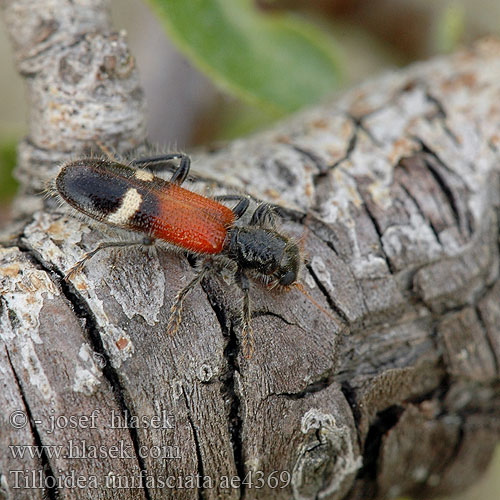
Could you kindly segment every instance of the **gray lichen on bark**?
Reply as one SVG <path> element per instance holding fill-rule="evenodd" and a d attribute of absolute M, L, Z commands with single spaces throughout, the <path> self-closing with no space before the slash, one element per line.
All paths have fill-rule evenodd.
<path fill-rule="evenodd" d="M 55 172 L 60 162 L 86 151 L 98 140 L 123 154 L 144 145 L 143 95 L 123 36 L 110 33 L 105 1 L 34 2 L 6 0 L 2 4 L 20 72 L 26 77 L 33 107 L 29 135 L 20 147 L 18 174 L 24 185 L 17 206 L 21 225 L 8 246 L 0 247 L 0 310 L 2 401 L 0 445 L 1 488 L 7 498 L 21 498 L 24 493 L 12 487 L 11 469 L 33 470 L 58 477 L 73 469 L 78 476 L 99 478 L 98 489 L 61 489 L 60 498 L 171 498 L 169 488 L 110 489 L 108 477 L 210 476 L 214 487 L 177 489 L 175 498 L 383 498 L 404 495 L 433 496 L 459 490 L 475 480 L 488 462 L 499 432 L 500 286 L 498 279 L 498 243 L 500 43 L 491 39 L 461 52 L 377 77 L 318 107 L 303 112 L 267 131 L 195 157 L 195 166 L 221 190 L 229 185 L 281 206 L 284 230 L 303 241 L 306 262 L 300 279 L 317 306 L 295 289 L 287 293 L 271 292 L 255 284 L 252 289 L 256 351 L 250 361 L 241 356 L 238 323 L 241 295 L 220 276 L 211 276 L 187 298 L 183 324 L 175 337 L 164 336 L 169 308 L 179 284 L 192 276 L 187 260 L 163 251 L 151 256 L 135 250 L 96 257 L 66 285 L 62 273 L 106 235 L 52 207 L 46 208 L 36 193 Z M 72 440 L 107 449 L 120 442 L 131 458 L 93 460 L 54 458 L 43 452 L 39 459 L 14 459 L 9 444 L 66 445 Z M 223 488 L 216 478 L 252 473 L 270 479 L 275 471 L 290 473 L 288 488 Z M 109 428 L 110 415 L 155 416 L 167 413 L 174 426 Z M 51 416 L 90 415 L 96 409 L 99 415 L 98 428 L 47 428 Z M 30 416 L 31 425 L 17 430 L 8 423 L 9 414 L 20 409 Z M 156 446 L 178 453 L 163 461 L 146 452 Z M 41 489 L 32 489 L 33 498 L 42 498 Z"/>

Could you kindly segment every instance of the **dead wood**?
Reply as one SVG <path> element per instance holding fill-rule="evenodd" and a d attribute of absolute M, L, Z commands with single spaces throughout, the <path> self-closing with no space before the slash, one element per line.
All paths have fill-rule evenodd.
<path fill-rule="evenodd" d="M 122 35 L 110 34 L 105 2 L 38 2 L 5 0 L 1 3 L 20 72 L 26 79 L 32 109 L 29 135 L 20 146 L 18 175 L 24 184 L 17 202 L 18 224 L 10 230 L 11 241 L 0 248 L 0 332 L 1 336 L 0 489 L 4 498 L 225 498 L 370 499 L 410 495 L 428 497 L 459 491 L 477 479 L 488 463 L 499 434 L 500 290 L 498 271 L 500 43 L 491 39 L 465 50 L 375 78 L 318 107 L 302 112 L 268 131 L 195 157 L 195 169 L 217 180 L 217 190 L 239 189 L 283 207 L 283 227 L 292 235 L 303 238 L 306 261 L 300 281 L 328 315 L 296 290 L 280 293 L 252 286 L 256 351 L 249 361 L 241 355 L 238 321 L 241 295 L 220 276 L 210 276 L 186 300 L 183 324 L 174 337 L 164 335 L 169 309 L 179 284 L 193 275 L 187 259 L 161 251 L 152 256 L 136 250 L 102 254 L 66 285 L 62 274 L 86 251 L 106 236 L 43 202 L 38 192 L 63 161 L 89 150 L 99 140 L 123 154 L 144 145 L 143 99 L 134 63 Z M 40 455 L 17 457 L 11 445 L 32 445 Z M 79 486 L 57 489 L 48 478 L 80 480 Z M 243 487 L 233 487 L 223 479 L 239 476 L 248 480 Z M 43 446 L 62 446 L 61 457 Z"/>

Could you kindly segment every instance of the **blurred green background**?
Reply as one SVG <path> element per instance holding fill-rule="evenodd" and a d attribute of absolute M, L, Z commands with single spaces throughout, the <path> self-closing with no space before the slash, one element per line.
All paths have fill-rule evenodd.
<path fill-rule="evenodd" d="M 490 0 L 195 0 L 112 0 L 112 12 L 115 28 L 126 30 L 139 67 L 149 106 L 149 130 L 152 141 L 167 147 L 180 149 L 222 139 L 230 139 L 251 132 L 304 105 L 319 100 L 324 93 L 340 90 L 385 68 L 404 65 L 416 60 L 452 50 L 462 43 L 468 43 L 484 35 L 500 33 L 500 0 Z M 26 111 L 22 82 L 13 67 L 8 41 L 2 24 L 0 31 L 1 94 L 4 98 L 0 100 L 0 204 L 0 221 L 5 218 L 5 201 L 15 193 L 15 186 L 10 177 L 16 142 L 26 131 Z"/>
<path fill-rule="evenodd" d="M 116 30 L 125 29 L 139 68 L 149 107 L 148 121 L 151 141 L 171 149 L 181 149 L 247 134 L 308 103 L 318 100 L 326 92 L 339 91 L 386 68 L 403 66 L 417 60 L 448 52 L 483 36 L 500 34 L 500 0 L 259 0 L 255 2 L 248 0 L 153 0 L 112 0 L 112 14 Z M 4 26 L 0 24 L 0 90 L 2 97 L 0 101 L 0 225 L 8 218 L 8 200 L 16 193 L 11 171 L 15 162 L 15 144 L 26 132 L 26 110 L 22 81 L 15 71 Z M 500 496 L 500 452 L 497 452 L 494 462 L 485 476 L 477 485 L 453 500 L 498 500 Z M 289 81 L 301 83 L 292 92 Z"/>
<path fill-rule="evenodd" d="M 469 43 L 483 35 L 500 33 L 500 0 L 234 0 L 112 0 L 112 12 L 115 28 L 126 30 L 139 67 L 149 106 L 149 130 L 152 141 L 167 147 L 182 148 L 243 135 L 268 124 L 294 109 L 319 99 L 325 92 L 340 90 L 385 68 L 404 65 L 416 60 L 452 50 L 462 43 Z M 15 185 L 10 179 L 16 141 L 26 132 L 26 107 L 23 96 L 23 84 L 13 67 L 8 41 L 2 24 L 0 31 L 1 94 L 4 98 L 0 100 L 0 203 L 15 194 Z M 289 81 L 300 82 L 291 90 Z M 259 35 L 252 37 L 258 27 Z"/>

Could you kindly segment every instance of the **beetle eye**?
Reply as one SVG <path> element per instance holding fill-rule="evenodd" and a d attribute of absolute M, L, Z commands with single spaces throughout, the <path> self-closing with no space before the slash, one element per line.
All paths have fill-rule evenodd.
<path fill-rule="evenodd" d="M 296 273 L 292 271 L 289 271 L 283 275 L 280 279 L 279 281 L 280 285 L 287 286 L 293 283 L 296 279 Z"/>

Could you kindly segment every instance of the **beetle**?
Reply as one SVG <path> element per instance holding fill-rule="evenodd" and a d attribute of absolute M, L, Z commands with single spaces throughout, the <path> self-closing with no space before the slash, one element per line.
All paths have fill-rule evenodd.
<path fill-rule="evenodd" d="M 186 296 L 212 269 L 214 260 L 226 263 L 233 268 L 235 281 L 243 293 L 243 305 L 241 313 L 241 329 L 245 357 L 251 357 L 254 349 L 253 331 L 251 326 L 250 277 L 262 281 L 271 287 L 289 288 L 297 283 L 301 262 L 300 250 L 296 242 L 278 230 L 275 215 L 267 203 L 259 204 L 247 223 L 241 223 L 240 219 L 249 207 L 249 197 L 240 195 L 226 195 L 210 198 L 181 187 L 188 176 L 191 162 L 189 157 L 181 152 L 153 157 L 136 159 L 127 165 L 113 159 L 91 158 L 76 159 L 62 166 L 53 184 L 53 193 L 79 213 L 110 226 L 142 234 L 144 238 L 140 241 L 103 241 L 71 267 L 65 275 L 66 280 L 82 268 L 86 262 L 102 249 L 135 245 L 151 245 L 158 240 L 201 258 L 203 262 L 192 280 L 177 293 L 171 308 L 167 329 L 173 335 L 181 324 L 183 303 Z M 170 179 L 165 180 L 151 173 L 156 169 L 171 168 L 171 161 L 180 160 L 179 166 L 174 169 Z M 229 208 L 223 202 L 236 201 L 234 208 Z"/>

